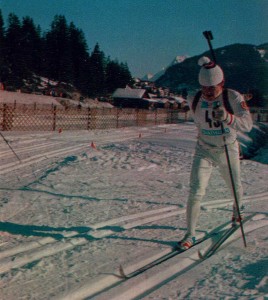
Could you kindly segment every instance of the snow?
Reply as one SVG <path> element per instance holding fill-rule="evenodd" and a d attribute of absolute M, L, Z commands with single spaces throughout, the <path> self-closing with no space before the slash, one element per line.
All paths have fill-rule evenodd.
<path fill-rule="evenodd" d="M 0 103 L 6 103 L 13 104 L 14 102 L 22 104 L 26 104 L 30 105 L 35 103 L 41 105 L 60 105 L 56 98 L 51 96 L 40 95 L 24 93 L 16 92 L 12 92 L 1 90 L 0 91 Z"/>
<path fill-rule="evenodd" d="M 0 299 L 14 300 L 21 299 L 123 299 L 203 299 L 256 299 L 263 300 L 268 298 L 267 253 L 268 230 L 267 144 L 260 144 L 254 136 L 240 135 L 244 149 L 254 149 L 254 157 L 241 161 L 242 180 L 245 194 L 246 215 L 250 220 L 244 224 L 248 248 L 244 248 L 240 230 L 212 257 L 203 261 L 197 257 L 198 248 L 203 251 L 212 243 L 211 239 L 127 281 L 123 281 L 118 277 L 120 264 L 127 274 L 161 256 L 170 252 L 175 244 L 184 234 L 186 229 L 185 216 L 187 198 L 189 191 L 189 178 L 197 134 L 194 123 L 184 123 L 140 128 L 136 127 L 110 130 L 47 132 L 2 132 L 20 158 L 20 163 L 3 140 L 0 144 L 1 177 L 0 222 Z M 202 207 L 198 231 L 200 237 L 213 230 L 219 230 L 229 226 L 232 207 L 232 196 L 215 168 Z M 261 137 L 267 137 L 263 126 L 257 125 L 255 133 L 261 132 Z"/>
<path fill-rule="evenodd" d="M 111 108 L 114 106 L 109 103 L 105 102 L 101 102 L 95 99 L 86 98 L 81 102 L 66 98 L 57 97 L 49 96 L 41 94 L 32 94 L 17 92 L 12 92 L 8 91 L 0 90 L 0 104 L 4 103 L 11 104 L 21 104 L 32 105 L 36 104 L 38 106 L 56 105 L 58 107 L 71 106 L 76 107 L 79 103 L 82 107 L 99 108 L 104 108 L 102 107 Z M 44 80 L 42 77 L 42 83 Z"/>

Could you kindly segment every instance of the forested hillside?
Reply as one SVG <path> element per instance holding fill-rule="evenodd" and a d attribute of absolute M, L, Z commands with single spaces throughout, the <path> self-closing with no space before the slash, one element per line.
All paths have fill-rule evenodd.
<path fill-rule="evenodd" d="M 8 18 L 6 26 L 0 9 L 0 81 L 6 86 L 16 89 L 20 88 L 25 85 L 25 81 L 33 90 L 37 84 L 34 74 L 45 77 L 51 80 L 71 84 L 79 90 L 86 96 L 99 96 L 113 92 L 115 88 L 124 87 L 132 82 L 132 77 L 128 68 L 127 63 L 121 63 L 116 60 L 112 60 L 102 52 L 98 43 L 90 54 L 88 48 L 83 31 L 77 28 L 72 21 L 69 25 L 64 16 L 56 15 L 51 24 L 50 30 L 43 32 L 40 26 L 36 26 L 32 18 L 27 16 L 21 21 L 15 14 L 11 13 Z"/>
<path fill-rule="evenodd" d="M 216 49 L 215 52 L 217 58 L 217 62 L 222 68 L 225 74 L 226 86 L 237 90 L 243 93 L 252 93 L 254 97 L 250 102 L 249 105 L 254 106 L 265 106 L 268 99 L 268 69 L 267 52 L 268 44 L 257 46 L 246 44 L 235 44 Z M 200 68 L 197 63 L 198 59 L 203 55 L 210 57 L 210 52 L 208 51 L 197 56 L 186 59 L 182 63 L 174 65 L 168 68 L 163 76 L 157 80 L 157 85 L 169 87 L 175 91 L 183 89 L 194 90 L 199 88 L 198 75 Z"/>

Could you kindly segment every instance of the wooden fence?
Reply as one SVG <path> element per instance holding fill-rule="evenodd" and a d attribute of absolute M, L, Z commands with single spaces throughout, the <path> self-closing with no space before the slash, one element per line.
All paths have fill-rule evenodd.
<path fill-rule="evenodd" d="M 252 108 L 250 109 L 253 120 L 259 122 L 263 122 L 267 123 L 268 121 L 268 109 L 266 108 Z"/>
<path fill-rule="evenodd" d="M 156 109 L 154 110 L 118 108 L 70 108 L 66 109 L 62 107 L 43 105 L 14 104 L 0 103 L 0 130 L 5 131 L 45 131 L 68 130 L 81 130 L 108 129 L 135 126 L 146 126 L 164 124 L 172 124 L 190 120 L 190 114 L 182 110 L 174 109 Z M 264 122 L 268 122 L 268 109 L 258 108 L 252 108 L 251 113 L 254 121 Z"/>
<path fill-rule="evenodd" d="M 106 129 L 136 126 L 146 126 L 162 124 L 168 124 L 181 122 L 187 120 L 188 116 L 187 113 L 181 110 L 162 109 L 148 110 L 143 109 L 111 108 L 70 108 L 66 109 L 61 107 L 45 105 L 27 105 L 17 104 L 15 105 L 3 103 L 0 106 L 0 130 L 5 131 L 45 131 L 68 130 L 83 130 Z"/>

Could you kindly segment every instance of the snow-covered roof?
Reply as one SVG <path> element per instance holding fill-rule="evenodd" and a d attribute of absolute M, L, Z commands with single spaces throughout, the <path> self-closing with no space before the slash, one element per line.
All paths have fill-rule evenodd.
<path fill-rule="evenodd" d="M 160 103 L 166 103 L 170 102 L 169 99 L 163 98 L 159 98 L 156 100 Z"/>
<path fill-rule="evenodd" d="M 115 98 L 129 98 L 138 99 L 136 98 L 142 99 L 144 94 L 145 94 L 146 90 L 144 89 L 132 89 L 128 88 L 124 89 L 123 88 L 119 88 L 113 93 L 112 97 Z"/>
<path fill-rule="evenodd" d="M 151 103 L 157 103 L 160 101 L 153 99 L 142 99 L 145 101 Z"/>

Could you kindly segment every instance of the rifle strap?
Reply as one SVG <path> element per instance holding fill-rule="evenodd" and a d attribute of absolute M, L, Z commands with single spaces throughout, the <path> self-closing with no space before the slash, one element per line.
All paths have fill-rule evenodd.
<path fill-rule="evenodd" d="M 223 100 L 224 106 L 228 113 L 233 114 L 234 112 L 231 106 L 228 95 L 228 89 L 224 89 L 222 95 L 223 96 Z M 202 93 L 201 89 L 200 91 L 197 92 L 192 103 L 192 111 L 195 112 L 197 105 L 201 97 Z"/>

